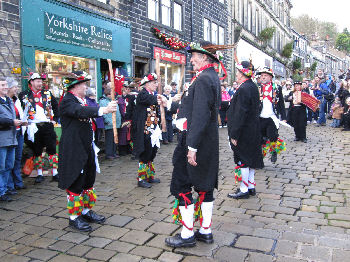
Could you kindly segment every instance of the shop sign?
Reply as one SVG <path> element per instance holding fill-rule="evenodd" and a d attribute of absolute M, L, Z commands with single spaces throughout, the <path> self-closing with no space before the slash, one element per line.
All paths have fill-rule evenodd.
<path fill-rule="evenodd" d="M 113 52 L 112 48 L 113 46 L 112 42 L 113 40 L 112 31 L 93 25 L 83 23 L 73 19 L 56 15 L 48 12 L 44 12 L 44 38 L 47 40 L 73 45 L 109 52 Z"/>
<path fill-rule="evenodd" d="M 158 55 L 160 58 L 160 60 L 176 63 L 181 64 L 186 64 L 186 55 L 176 52 L 170 50 L 164 49 L 158 47 L 154 47 L 153 54 L 154 52 L 154 59 L 156 59 Z"/>
<path fill-rule="evenodd" d="M 273 69 L 275 74 L 282 77 L 285 77 L 286 73 L 285 66 L 281 63 L 276 60 L 274 60 L 273 63 Z"/>

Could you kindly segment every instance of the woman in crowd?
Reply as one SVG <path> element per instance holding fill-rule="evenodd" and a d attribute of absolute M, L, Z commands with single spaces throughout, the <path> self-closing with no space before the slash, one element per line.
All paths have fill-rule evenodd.
<path fill-rule="evenodd" d="M 227 110 L 228 110 L 231 98 L 229 94 L 226 90 L 226 88 L 224 84 L 222 84 L 221 87 L 221 105 L 219 109 L 219 111 L 221 122 L 221 127 L 225 127 L 227 126 L 226 117 Z"/>

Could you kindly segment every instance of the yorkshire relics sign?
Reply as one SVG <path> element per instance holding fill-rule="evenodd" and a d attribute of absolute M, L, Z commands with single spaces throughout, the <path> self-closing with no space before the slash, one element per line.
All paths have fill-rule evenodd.
<path fill-rule="evenodd" d="M 44 38 L 47 40 L 73 45 L 109 52 L 112 52 L 112 44 L 113 40 L 112 31 L 93 25 L 83 23 L 73 19 L 56 15 L 48 12 L 44 12 Z"/>
<path fill-rule="evenodd" d="M 158 47 L 154 47 L 153 54 L 154 52 L 154 59 L 156 59 L 158 55 L 161 61 L 162 60 L 180 64 L 186 64 L 186 55 L 182 54 L 183 53 L 175 52 L 170 50 L 164 49 Z"/>

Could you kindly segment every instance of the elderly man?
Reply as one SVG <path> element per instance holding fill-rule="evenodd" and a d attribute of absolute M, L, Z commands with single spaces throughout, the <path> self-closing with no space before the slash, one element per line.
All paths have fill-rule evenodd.
<path fill-rule="evenodd" d="M 255 195 L 255 169 L 264 167 L 261 145 L 261 139 L 259 117 L 259 91 L 257 86 L 251 79 L 254 69 L 252 64 L 247 61 L 243 61 L 242 64 L 236 64 L 237 69 L 236 78 L 240 85 L 232 99 L 228 112 L 228 134 L 231 147 L 234 153 L 234 160 L 237 166 L 235 169 L 235 180 L 241 182 L 240 187 L 235 193 L 228 194 L 227 196 L 235 199 L 248 198 Z"/>
<path fill-rule="evenodd" d="M 173 114 L 175 114 L 177 110 L 178 106 L 179 105 L 175 106 L 174 105 L 170 108 L 165 108 L 165 117 L 166 121 L 167 131 L 162 133 L 163 140 L 163 144 L 166 144 L 174 142 L 173 141 Z M 167 100 L 170 103 L 174 102 L 172 101 L 176 101 L 179 99 L 176 97 L 181 96 L 176 94 L 173 98 L 171 95 L 171 86 L 168 85 L 164 87 L 164 91 L 163 95 Z"/>
<path fill-rule="evenodd" d="M 139 93 L 136 99 L 135 118 L 133 125 L 135 125 L 135 129 L 134 154 L 139 161 L 138 178 L 138 186 L 144 188 L 148 188 L 152 187 L 152 183 L 160 183 L 159 178 L 155 178 L 155 171 L 153 161 L 156 156 L 158 148 L 160 147 L 160 142 L 162 134 L 158 124 L 159 123 L 158 110 L 158 104 L 162 104 L 162 94 L 154 95 L 158 85 L 157 75 L 154 72 L 142 78 L 140 86 L 144 88 Z"/>
<path fill-rule="evenodd" d="M 271 152 L 271 162 L 274 163 L 277 161 L 277 154 L 281 152 L 280 146 L 283 142 L 278 136 L 279 120 L 277 116 L 277 112 L 280 112 L 282 121 L 286 122 L 286 115 L 283 95 L 282 92 L 282 87 L 275 85 L 272 80 L 273 80 L 274 74 L 271 68 L 265 67 L 256 74 L 260 76 L 260 100 L 261 102 L 260 125 L 264 147 L 265 148 L 270 147 L 267 150 Z"/>
<path fill-rule="evenodd" d="M 173 156 L 173 165 L 174 165 L 170 189 L 171 193 L 176 199 L 173 214 L 175 221 L 179 222 L 183 225 L 181 233 L 166 239 L 165 242 L 168 246 L 175 247 L 192 247 L 196 245 L 196 240 L 211 244 L 213 241 L 213 236 L 211 230 L 213 205 L 214 201 L 213 193 L 218 184 L 219 149 L 218 124 L 218 112 L 220 100 L 220 81 L 217 72 L 215 71 L 214 64 L 220 62 L 213 49 L 204 49 L 213 45 L 208 42 L 203 42 L 199 44 L 192 43 L 188 48 L 188 52 L 192 53 L 191 62 L 196 73 L 191 82 L 188 89 L 184 94 L 182 98 L 177 116 L 176 125 L 179 130 L 178 139 L 178 143 Z M 194 216 L 200 220 L 201 228 L 194 233 L 193 230 Z M 192 188 L 199 194 L 195 207 L 192 195 Z"/>
<path fill-rule="evenodd" d="M 28 143 L 32 146 L 34 153 L 34 167 L 37 171 L 37 176 L 34 183 L 40 183 L 44 180 L 43 171 L 43 167 L 44 163 L 42 159 L 43 148 L 45 147 L 46 151 L 49 156 L 49 161 L 52 172 L 53 180 L 58 181 L 57 165 L 58 159 L 56 152 L 56 134 L 54 129 L 54 125 L 58 120 L 58 105 L 56 99 L 49 90 L 43 90 L 43 81 L 46 77 L 37 73 L 31 73 L 28 83 L 29 89 L 19 94 L 19 99 L 21 100 L 25 115 L 28 119 L 29 125 L 27 129 Z"/>
<path fill-rule="evenodd" d="M 69 226 L 80 231 L 91 231 L 92 229 L 88 222 L 101 223 L 105 222 L 105 217 L 97 214 L 91 210 L 96 201 L 96 193 L 94 187 L 96 175 L 96 171 L 99 172 L 99 168 L 97 156 L 98 150 L 94 142 L 94 133 L 96 126 L 93 118 L 117 111 L 117 101 L 112 101 L 105 107 L 88 106 L 85 99 L 87 88 L 86 82 L 91 80 L 91 76 L 82 71 L 74 71 L 75 77 L 71 75 L 63 80 L 63 85 L 68 91 L 61 101 L 59 109 L 61 118 L 62 132 L 59 147 L 59 155 L 60 159 L 59 166 L 60 177 L 59 182 L 59 188 L 66 190 L 67 194 L 67 205 L 69 216 Z"/>

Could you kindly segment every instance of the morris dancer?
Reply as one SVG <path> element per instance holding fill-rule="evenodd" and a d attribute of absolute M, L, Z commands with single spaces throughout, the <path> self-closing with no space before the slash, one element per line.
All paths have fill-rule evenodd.
<path fill-rule="evenodd" d="M 77 71 L 63 80 L 63 85 L 68 91 L 61 101 L 59 108 L 61 118 L 62 132 L 59 147 L 59 155 L 60 159 L 59 166 L 60 177 L 59 182 L 59 188 L 66 190 L 68 203 L 67 206 L 69 214 L 69 225 L 74 228 L 81 231 L 91 231 L 92 229 L 88 222 L 101 223 L 105 222 L 105 217 L 97 214 L 91 210 L 96 201 L 96 195 L 94 187 L 96 172 L 100 172 L 97 157 L 98 149 L 95 145 L 93 131 L 95 131 L 96 125 L 93 119 L 104 114 L 115 112 L 117 109 L 117 101 L 110 102 L 106 107 L 88 107 L 85 99 L 87 88 L 86 82 L 91 80 L 91 76 L 82 71 Z"/>
<path fill-rule="evenodd" d="M 56 153 L 56 134 L 54 129 L 54 125 L 58 120 L 58 105 L 56 99 L 49 90 L 43 90 L 43 80 L 45 80 L 45 76 L 37 73 L 31 73 L 28 82 L 29 90 L 24 91 L 19 94 L 19 98 L 21 101 L 25 116 L 28 120 L 29 125 L 27 129 L 27 138 L 26 143 L 30 145 L 34 152 L 34 167 L 37 171 L 37 176 L 35 179 L 35 183 L 40 183 L 44 180 L 43 171 L 43 162 L 42 158 L 43 148 L 46 147 L 46 151 L 49 156 L 49 162 L 52 169 L 52 181 L 58 181 L 59 179 L 57 170 L 58 166 L 58 157 Z"/>
<path fill-rule="evenodd" d="M 286 118 L 284 102 L 282 91 L 282 87 L 277 87 L 272 81 L 274 74 L 271 68 L 265 67 L 256 74 L 260 76 L 261 87 L 260 85 L 260 99 L 261 103 L 260 122 L 261 133 L 263 142 L 263 147 L 264 157 L 269 151 L 271 154 L 271 162 L 274 163 L 277 161 L 277 156 L 280 152 L 285 150 L 285 144 L 283 140 L 279 138 L 278 131 L 279 126 L 280 122 L 277 116 L 277 111 L 281 112 L 281 118 L 283 122 L 286 122 Z M 278 106 L 279 110 L 276 110 Z"/>
<path fill-rule="evenodd" d="M 192 43 L 188 48 L 188 52 L 192 54 L 191 62 L 196 73 L 192 80 L 188 89 L 183 95 L 177 116 L 176 126 L 179 130 L 178 139 L 178 143 L 173 156 L 173 163 L 174 167 L 170 189 L 172 195 L 176 198 L 173 213 L 174 222 L 180 221 L 183 225 L 181 233 L 166 239 L 165 242 L 168 246 L 175 247 L 191 247 L 196 245 L 196 240 L 211 244 L 213 241 L 213 236 L 211 231 L 213 204 L 214 200 L 213 191 L 218 185 L 219 148 L 218 125 L 218 110 L 221 96 L 220 87 L 220 81 L 217 73 L 214 68 L 214 64 L 219 62 L 215 49 L 206 50 L 206 47 L 215 47 L 208 42 L 202 42 L 201 45 Z M 200 220 L 201 228 L 193 233 L 194 217 Z M 196 202 L 193 201 L 192 192 L 192 187 L 199 195 Z"/>
<path fill-rule="evenodd" d="M 158 86 L 157 74 L 151 73 L 143 78 L 141 81 L 141 86 L 145 86 L 139 93 L 136 99 L 135 118 L 133 122 L 135 126 L 135 138 L 133 152 L 139 161 L 138 178 L 138 186 L 144 188 L 150 188 L 152 183 L 160 183 L 160 179 L 155 177 L 155 171 L 153 161 L 156 156 L 158 148 L 160 147 L 160 142 L 162 135 L 160 128 L 159 129 L 158 105 L 162 103 L 162 96 L 154 94 Z"/>
<path fill-rule="evenodd" d="M 254 69 L 252 64 L 246 60 L 241 63 L 236 65 L 237 70 L 236 77 L 237 80 L 240 85 L 232 98 L 230 107 L 229 107 L 227 115 L 228 119 L 228 132 L 231 148 L 234 153 L 234 160 L 237 165 L 235 169 L 235 180 L 241 182 L 240 187 L 235 193 L 228 194 L 228 197 L 236 199 L 247 198 L 256 194 L 255 187 L 255 169 L 264 167 L 261 145 L 261 139 L 259 117 L 259 91 L 257 86 L 251 79 Z"/>

